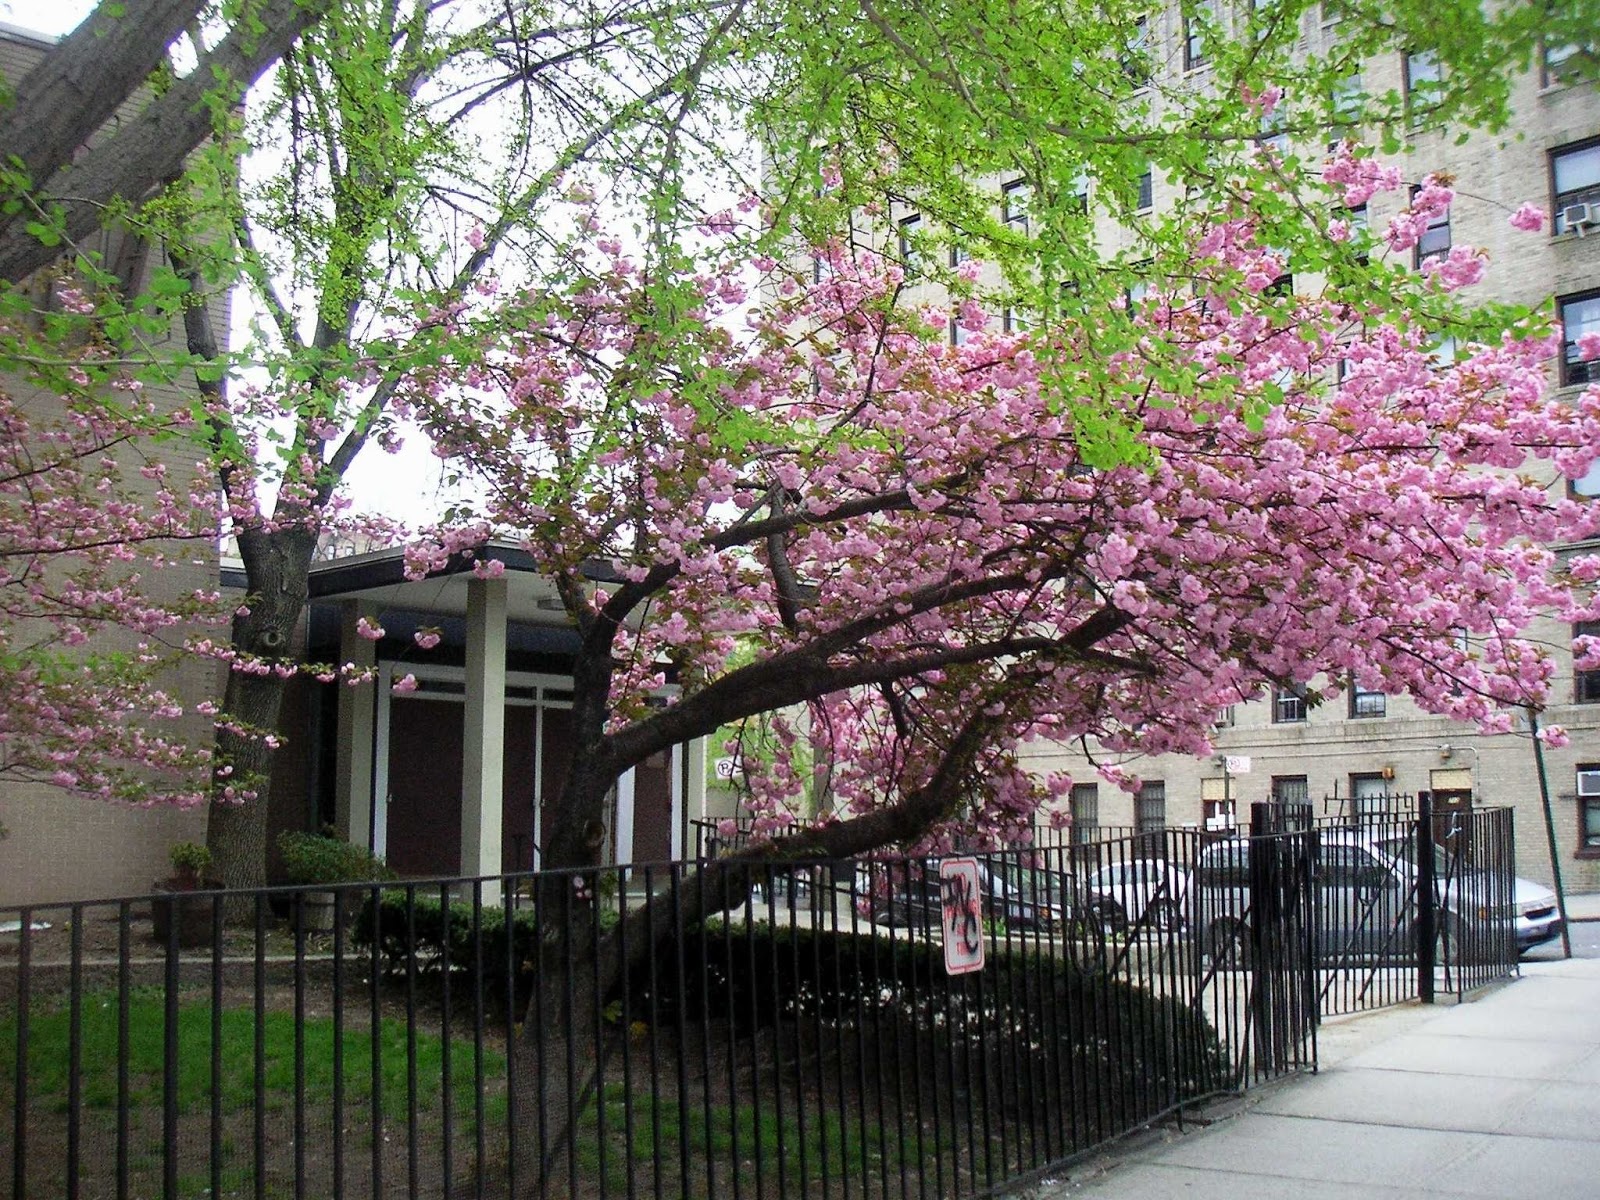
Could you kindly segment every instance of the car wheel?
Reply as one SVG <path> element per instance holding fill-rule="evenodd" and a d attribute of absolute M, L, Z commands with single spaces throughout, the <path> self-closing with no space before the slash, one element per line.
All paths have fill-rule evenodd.
<path fill-rule="evenodd" d="M 1095 918 L 1103 929 L 1109 932 L 1121 933 L 1126 930 L 1128 923 L 1127 914 L 1121 904 L 1111 898 L 1103 898 L 1094 902 L 1093 909 Z"/>
<path fill-rule="evenodd" d="M 1211 926 L 1209 938 L 1209 950 L 1214 963 L 1220 969 L 1245 969 L 1249 968 L 1251 951 L 1248 927 L 1240 922 L 1224 920 L 1216 922 Z"/>
<path fill-rule="evenodd" d="M 1164 931 L 1179 929 L 1183 924 L 1181 916 L 1175 904 L 1169 900 L 1159 900 L 1150 904 L 1148 921 L 1153 928 Z"/>
<path fill-rule="evenodd" d="M 1477 939 L 1464 940 L 1462 922 L 1451 914 L 1439 914 L 1436 937 L 1435 960 L 1436 967 L 1448 967 L 1452 969 L 1467 964 L 1481 964 L 1491 959 Z"/>

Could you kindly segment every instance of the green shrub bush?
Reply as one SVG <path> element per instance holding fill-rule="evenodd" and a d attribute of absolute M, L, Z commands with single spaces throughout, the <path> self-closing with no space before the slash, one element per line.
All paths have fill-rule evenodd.
<path fill-rule="evenodd" d="M 981 1088 L 1016 1119 L 1038 1123 L 1074 1112 L 1073 1137 L 1086 1147 L 1174 1106 L 1233 1086 L 1229 1059 L 1204 1017 L 1182 1002 L 1041 951 L 993 952 L 981 976 L 948 977 L 938 943 L 795 927 L 748 926 L 715 920 L 691 929 L 632 972 L 625 995 L 608 996 L 608 1015 L 668 1031 L 714 1027 L 726 1037 L 755 1038 L 772 1031 L 805 1029 L 807 1038 L 825 1037 L 841 1064 L 852 1055 L 872 1056 L 868 1071 L 900 1073 L 902 1089 L 948 1086 Z M 378 906 L 369 902 L 353 930 L 358 946 L 377 947 L 387 973 L 403 973 L 414 955 L 414 970 L 430 973 L 448 969 L 483 981 L 484 991 L 502 1012 L 509 997 L 519 1018 L 531 997 L 541 951 L 535 912 L 482 907 L 475 932 L 471 905 L 418 896 L 408 907 L 406 891 L 385 888 Z M 924 1078 L 920 1062 L 932 1053 L 946 1079 Z M 614 925 L 616 913 L 603 909 L 602 926 Z"/>
<path fill-rule="evenodd" d="M 299 831 L 285 831 L 277 838 L 286 883 L 306 886 L 331 885 L 343 883 L 385 881 L 395 878 L 394 872 L 379 858 L 363 848 L 336 838 Z"/>

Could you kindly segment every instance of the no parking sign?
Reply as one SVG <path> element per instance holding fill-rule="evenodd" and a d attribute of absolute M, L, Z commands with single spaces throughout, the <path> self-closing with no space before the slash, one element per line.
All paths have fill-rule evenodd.
<path fill-rule="evenodd" d="M 945 966 L 948 974 L 955 975 L 981 970 L 984 964 L 981 882 L 977 859 L 965 857 L 944 859 L 940 865 L 942 920 L 941 924 Z"/>

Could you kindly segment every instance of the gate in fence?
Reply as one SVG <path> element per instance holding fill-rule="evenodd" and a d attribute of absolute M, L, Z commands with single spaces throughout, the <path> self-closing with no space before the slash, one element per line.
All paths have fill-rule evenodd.
<path fill-rule="evenodd" d="M 1472 825 L 1412 839 L 1412 861 L 1384 850 L 1385 831 L 1332 825 L 1299 808 L 1256 812 L 1251 837 L 1217 841 L 1182 829 L 1109 842 L 974 854 L 983 968 L 949 975 L 940 936 L 947 902 L 938 860 L 890 856 L 851 863 L 753 864 L 735 857 L 623 869 L 340 887 L 335 906 L 291 890 L 165 897 L 159 940 L 148 931 L 151 898 L 0 911 L 19 925 L 0 964 L 0 1095 L 13 1119 L 0 1140 L 0 1173 L 14 1196 L 577 1197 L 959 1197 L 985 1195 L 1207 1098 L 1313 1064 L 1320 1015 L 1396 997 L 1403 977 L 1438 988 L 1471 986 L 1512 969 L 1489 875 L 1510 872 L 1509 815 L 1470 813 Z M 1381 852 L 1386 881 L 1345 851 Z M 1482 921 L 1457 912 L 1469 899 L 1486 905 Z M 483 903 L 492 883 L 507 897 L 504 908 Z M 1431 926 L 1415 901 L 1436 896 Z"/>

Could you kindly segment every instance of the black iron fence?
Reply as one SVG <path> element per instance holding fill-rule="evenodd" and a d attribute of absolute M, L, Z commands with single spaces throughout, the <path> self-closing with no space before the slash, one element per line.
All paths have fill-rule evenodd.
<path fill-rule="evenodd" d="M 987 1194 L 1214 1095 L 1311 1064 L 1330 972 L 1373 970 L 1374 961 L 1325 962 L 1326 893 L 1318 882 L 1334 840 L 1312 821 L 1280 822 L 1239 846 L 1180 830 L 1118 841 L 947 858 L 773 865 L 732 860 L 469 880 L 177 895 L 0 911 L 0 1029 L 0 1093 L 13 1120 L 0 1141 L 0 1175 L 15 1197 L 247 1196 L 678 1197 L 955 1197 Z M 1456 845 L 1497 844 L 1478 829 Z"/>

